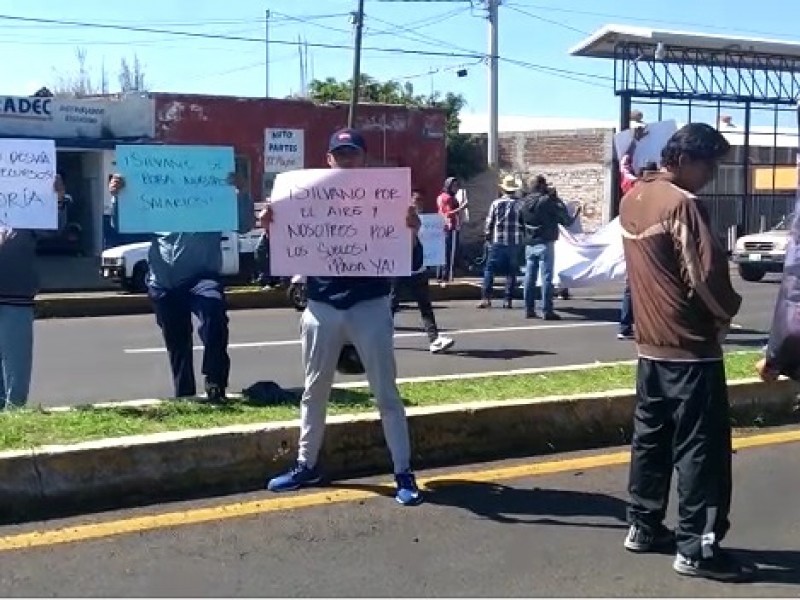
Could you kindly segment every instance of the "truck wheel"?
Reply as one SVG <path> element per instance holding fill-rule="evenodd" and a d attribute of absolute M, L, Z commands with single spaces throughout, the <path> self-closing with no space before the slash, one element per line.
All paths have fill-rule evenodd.
<path fill-rule="evenodd" d="M 130 293 L 144 293 L 147 291 L 146 280 L 148 269 L 147 263 L 143 261 L 136 264 L 131 278 L 123 280 L 123 289 Z"/>
<path fill-rule="evenodd" d="M 765 277 L 766 271 L 761 267 L 750 265 L 740 264 L 737 268 L 742 279 L 749 282 L 759 282 Z"/>

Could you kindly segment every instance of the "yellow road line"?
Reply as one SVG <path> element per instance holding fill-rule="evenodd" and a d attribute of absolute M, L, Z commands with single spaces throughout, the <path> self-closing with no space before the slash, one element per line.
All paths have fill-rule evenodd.
<path fill-rule="evenodd" d="M 366 486 L 362 488 L 338 489 L 334 486 L 326 491 L 287 496 L 275 496 L 267 499 L 242 502 L 114 520 L 91 523 L 69 527 L 45 530 L 0 537 L 0 551 L 11 551 L 93 540 L 114 536 L 225 520 L 282 511 L 364 500 L 383 493 L 390 494 L 394 488 L 389 485 Z M 629 451 L 618 451 L 546 462 L 541 462 L 477 471 L 464 471 L 420 480 L 421 485 L 431 487 L 437 483 L 446 486 L 448 481 L 493 482 L 606 467 L 624 465 L 629 461 Z M 733 446 L 737 449 L 753 448 L 787 443 L 800 442 L 800 430 L 793 430 L 735 438 Z"/>

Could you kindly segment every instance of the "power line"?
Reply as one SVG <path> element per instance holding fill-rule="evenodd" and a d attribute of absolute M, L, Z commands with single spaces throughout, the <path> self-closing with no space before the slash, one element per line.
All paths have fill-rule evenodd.
<path fill-rule="evenodd" d="M 566 24 L 533 14 L 518 8 L 512 5 L 506 5 L 507 8 L 521 14 L 540 21 L 560 27 L 564 29 L 579 33 L 585 35 L 590 35 L 590 33 L 584 30 L 579 29 Z"/>
<path fill-rule="evenodd" d="M 206 33 L 179 31 L 160 29 L 74 21 L 0 15 L 0 20 L 7 20 L 19 22 L 30 22 L 52 24 L 66 26 L 105 29 L 152 34 L 161 34 L 184 37 L 245 42 L 265 43 L 264 38 L 258 38 Z M 462 54 L 451 52 L 438 52 L 397 48 L 364 47 L 364 50 L 401 54 L 432 56 L 439 56 L 455 58 L 477 58 L 481 55 L 473 54 Z M 350 45 L 319 43 L 308 43 L 307 47 L 330 49 L 351 50 Z M 279 40 L 270 40 L 270 44 L 297 46 L 297 41 Z"/>

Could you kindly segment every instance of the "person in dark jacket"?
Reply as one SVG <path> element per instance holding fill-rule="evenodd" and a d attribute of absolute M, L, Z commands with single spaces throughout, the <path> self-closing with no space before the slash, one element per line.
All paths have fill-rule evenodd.
<path fill-rule="evenodd" d="M 541 301 L 542 305 L 542 317 L 546 320 L 559 320 L 562 318 L 553 310 L 553 281 L 555 257 L 554 247 L 559 235 L 559 226 L 570 227 L 582 212 L 582 206 L 578 208 L 572 217 L 564 202 L 559 198 L 555 189 L 549 186 L 545 178 L 539 174 L 534 182 L 531 196 L 523 201 L 521 213 L 526 232 L 525 245 L 526 268 L 524 287 L 524 298 L 526 318 L 538 318 L 535 308 L 535 291 L 540 268 L 542 272 Z"/>
<path fill-rule="evenodd" d="M 391 278 L 367 277 L 308 277 L 307 285 L 308 305 L 301 319 L 302 362 L 305 374 L 305 387 L 301 400 L 301 428 L 297 462 L 289 471 L 268 481 L 267 488 L 275 492 L 285 492 L 316 484 L 322 481 L 317 463 L 323 440 L 327 406 L 340 353 L 345 343 L 352 342 L 363 365 L 380 413 L 385 437 L 392 457 L 396 484 L 396 501 L 405 506 L 420 504 L 422 497 L 410 467 L 411 453 L 408 426 L 404 405 L 396 384 L 397 371 L 394 350 L 394 329 L 390 298 Z M 351 129 L 343 129 L 334 133 L 330 141 L 327 158 L 330 168 L 364 168 L 366 163 L 366 145 L 361 132 Z M 416 233 L 420 227 L 420 219 L 410 202 L 405 224 Z M 262 226 L 267 231 L 273 220 L 273 210 L 268 204 L 260 216 Z M 412 264 L 412 270 L 419 269 L 423 261 L 421 245 L 416 244 Z"/>
<path fill-rule="evenodd" d="M 0 410 L 22 408 L 27 402 L 30 388 L 33 360 L 34 324 L 34 300 L 39 284 L 36 262 L 36 252 L 37 236 L 35 231 L 0 226 Z M 54 182 L 54 189 L 58 203 L 62 201 L 65 192 L 63 182 L 59 175 Z"/>
<path fill-rule="evenodd" d="M 148 292 L 168 353 L 173 378 L 175 398 L 195 397 L 197 393 L 193 362 L 192 313 L 199 319 L 199 334 L 204 346 L 202 369 L 205 380 L 206 399 L 213 403 L 225 403 L 230 369 L 228 350 L 229 335 L 227 309 L 224 286 L 221 280 L 222 260 L 222 232 L 183 233 L 160 233 L 152 240 L 148 255 Z M 246 233 L 254 227 L 254 211 L 252 198 L 237 190 L 239 233 Z M 115 198 L 124 186 L 124 179 L 116 173 L 109 182 L 109 193 Z M 228 184 L 235 185 L 235 174 L 228 176 Z"/>

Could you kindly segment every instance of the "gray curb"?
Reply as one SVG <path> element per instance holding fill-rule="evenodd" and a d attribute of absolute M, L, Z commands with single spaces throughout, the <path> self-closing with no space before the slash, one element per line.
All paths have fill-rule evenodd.
<path fill-rule="evenodd" d="M 287 468 L 295 456 L 298 433 L 297 421 L 148 435 L 0 453 L 0 513 L 14 521 L 175 499 L 185 499 L 209 494 L 261 489 L 266 477 Z M 628 442 L 635 398 L 629 390 L 562 398 L 476 403 L 409 410 L 415 466 L 419 468 L 624 444 Z M 390 463 L 377 414 L 330 417 L 321 462 L 327 475 L 335 478 L 387 471 Z M 797 388 L 787 380 L 766 384 L 749 379 L 730 385 L 730 398 L 735 426 L 751 426 L 759 420 L 785 422 L 794 416 Z"/>
<path fill-rule="evenodd" d="M 152 313 L 151 303 L 145 294 L 121 294 L 91 294 L 71 296 L 40 296 L 36 298 L 35 305 L 36 319 L 52 318 L 74 318 L 100 316 L 116 316 Z M 290 307 L 285 290 L 264 291 L 255 289 L 243 291 L 232 291 L 227 294 L 229 310 L 276 308 Z M 444 289 L 431 284 L 431 298 L 436 301 L 480 299 L 480 289 L 473 284 L 458 281 Z"/>

